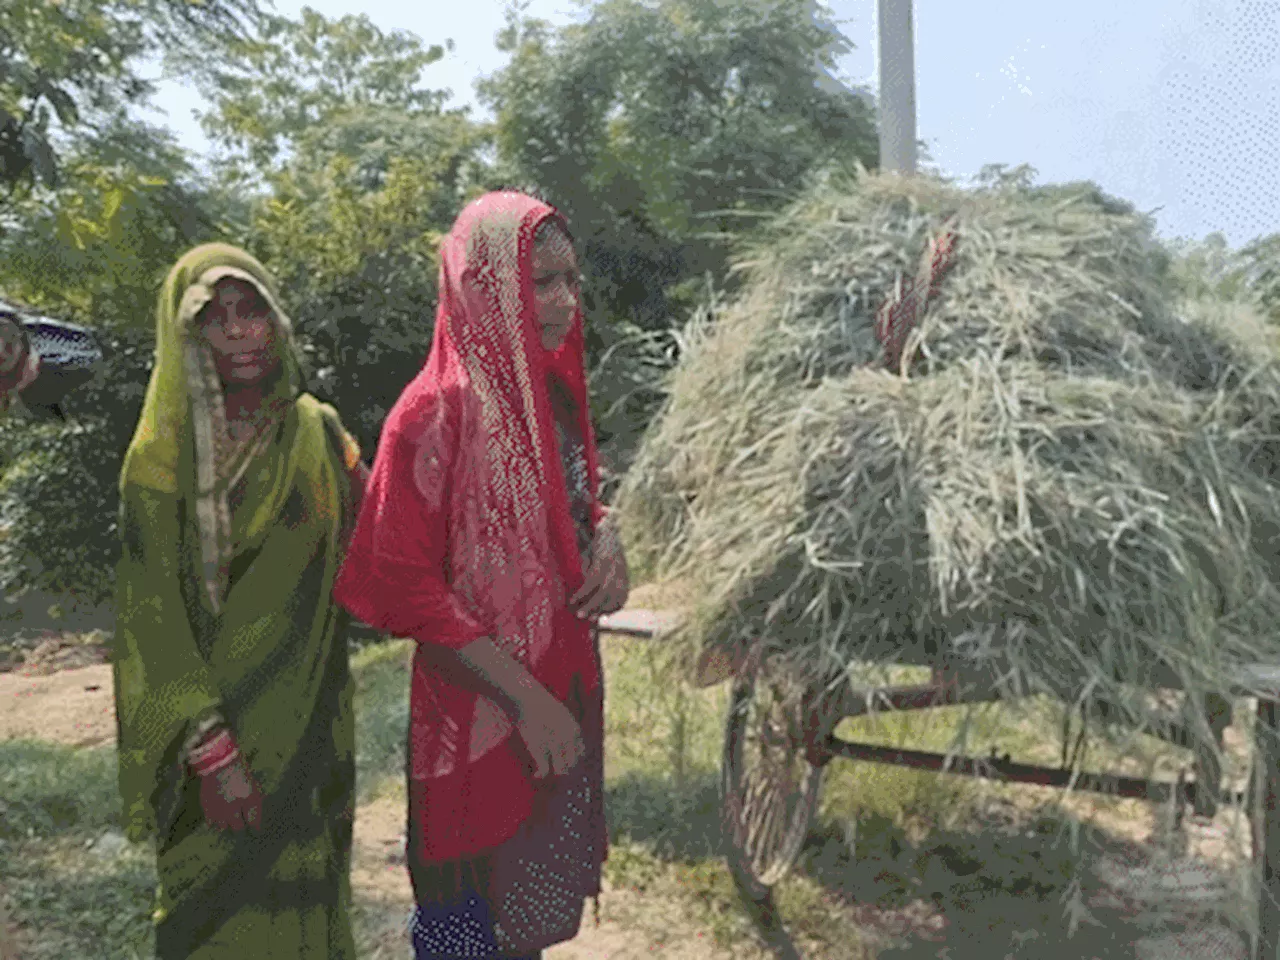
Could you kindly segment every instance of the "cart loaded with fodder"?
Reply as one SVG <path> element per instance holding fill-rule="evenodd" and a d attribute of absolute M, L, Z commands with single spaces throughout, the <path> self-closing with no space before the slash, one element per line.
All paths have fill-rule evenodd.
<path fill-rule="evenodd" d="M 1180 308 L 1171 290 L 1168 261 L 1146 218 L 1087 184 L 1033 188 L 1019 183 L 963 190 L 934 180 L 849 174 L 816 186 L 741 253 L 735 299 L 693 322 L 660 418 L 650 428 L 620 493 L 619 508 L 634 556 L 662 580 L 679 581 L 694 600 L 669 626 L 698 683 L 732 680 L 723 762 L 724 820 L 734 878 L 777 950 L 787 953 L 769 891 L 795 862 L 814 816 L 825 763 L 838 756 L 1191 805 L 1205 815 L 1224 800 L 1268 811 L 1278 788 L 1274 713 L 1280 686 L 1280 369 L 1267 329 L 1244 310 Z M 1190 748 L 1194 767 L 1176 782 L 1082 772 L 1078 761 L 1047 769 L 1002 758 L 935 754 L 847 742 L 834 735 L 840 719 L 879 709 L 917 709 L 1050 695 L 1110 737 L 1133 730 Z M 1260 811 L 1252 820 L 1261 899 L 1261 956 L 1280 956 L 1280 825 Z M 1259 701 L 1254 790 L 1222 792 L 1223 740 L 1234 700 Z M 866 665 L 927 665 L 933 682 L 913 687 L 866 685 Z M 623 614 L 605 629 L 651 631 Z"/>

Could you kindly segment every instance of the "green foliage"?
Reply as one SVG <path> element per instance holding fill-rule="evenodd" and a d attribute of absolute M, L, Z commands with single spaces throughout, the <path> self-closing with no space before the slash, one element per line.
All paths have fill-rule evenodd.
<path fill-rule="evenodd" d="M 79 595 L 93 604 L 109 600 L 119 548 L 117 528 L 119 469 L 139 414 L 153 356 L 151 330 L 101 331 L 107 355 L 100 375 L 65 401 L 68 422 L 35 425 L 15 417 L 0 423 L 0 450 L 4 451 L 4 475 L 0 487 L 0 588 L 7 592 L 30 587 Z"/>
<path fill-rule="evenodd" d="M 1165 242 L 1168 259 L 1168 276 L 1174 290 L 1185 301 L 1236 303 L 1261 308 L 1273 322 L 1280 320 L 1280 233 L 1262 237 L 1238 249 L 1233 249 L 1222 232 L 1215 232 L 1199 240 L 1176 238 Z"/>
<path fill-rule="evenodd" d="M 183 67 L 207 95 L 213 107 L 201 118 L 206 131 L 223 150 L 218 164 L 225 190 L 257 193 L 249 205 L 242 240 L 277 275 L 296 328 L 314 393 L 335 404 L 368 453 L 373 451 L 386 411 L 420 366 L 430 343 L 435 297 L 437 244 L 459 209 L 476 165 L 483 136 L 461 111 L 444 110 L 447 92 L 424 88 L 421 72 L 444 56 L 444 45 L 428 45 L 409 33 L 380 31 L 364 15 L 329 19 L 307 8 L 298 20 L 270 17 L 259 37 L 231 43 L 219 57 L 187 61 Z"/>
<path fill-rule="evenodd" d="M 0 581 L 6 590 L 34 587 L 79 594 L 96 603 L 109 597 L 118 547 L 115 530 L 118 470 L 140 408 L 152 353 L 154 308 L 159 285 L 178 251 L 217 234 L 216 203 L 194 184 L 194 173 L 169 134 L 119 115 L 94 135 L 81 137 L 69 154 L 58 187 L 32 186 L 11 208 L 13 226 L 0 235 L 0 291 L 33 307 L 95 326 L 108 352 L 101 375 L 66 398 L 69 423 L 35 424 L 16 416 L 0 423 L 0 439 L 6 470 L 0 485 L 0 522 L 6 531 L 0 545 Z"/>
<path fill-rule="evenodd" d="M 1173 240 L 1168 244 L 1171 256 L 1171 278 L 1177 290 L 1187 299 L 1219 299 L 1234 300 L 1248 294 L 1248 284 L 1240 252 L 1232 250 L 1222 233 L 1214 233 L 1200 241 Z"/>
<path fill-rule="evenodd" d="M 716 0 L 602 0 L 585 6 L 585 20 L 556 30 L 513 7 L 499 45 L 512 55 L 508 67 L 480 85 L 481 98 L 495 110 L 498 158 L 492 181 L 533 182 L 569 216 L 582 253 L 594 398 L 605 450 L 620 470 L 657 406 L 658 380 L 675 354 L 669 331 L 680 327 L 709 281 L 715 288 L 731 282 L 726 265 L 733 239 L 777 208 L 816 171 L 835 161 L 874 165 L 878 143 L 871 113 L 862 97 L 830 81 L 834 55 L 848 47 L 833 26 L 813 17 L 813 4 L 803 0 L 727 3 Z"/>
<path fill-rule="evenodd" d="M 129 111 L 149 93 L 136 72 L 140 56 L 236 32 L 241 14 L 254 14 L 254 0 L 218 0 L 197 5 L 181 0 L 70 0 L 61 4 L 20 1 L 0 7 L 0 180 L 9 192 L 0 201 L 0 291 L 36 308 L 98 327 L 110 350 L 103 376 L 67 399 L 71 423 L 35 425 L 15 416 L 0 425 L 6 471 L 0 486 L 0 577 L 7 591 L 32 586 L 78 593 L 93 601 L 107 599 L 118 549 L 114 530 L 119 460 L 134 426 L 146 380 L 156 291 L 178 251 L 219 233 L 218 199 L 199 187 L 194 169 L 169 132 L 138 121 Z M 14 165 L 5 153 L 5 123 L 43 151 L 41 164 Z"/>
<path fill-rule="evenodd" d="M 356 680 L 357 711 L 356 715 L 357 763 L 360 773 L 358 784 L 358 803 L 367 803 L 387 788 L 389 782 L 402 779 L 405 756 L 405 733 L 408 723 L 409 704 L 408 691 L 410 662 L 414 644 L 410 641 L 383 640 L 352 653 L 352 671 Z"/>
<path fill-rule="evenodd" d="M 1246 246 L 1238 255 L 1242 280 L 1250 295 L 1266 312 L 1272 322 L 1280 323 L 1280 233 L 1263 237 Z"/>
<path fill-rule="evenodd" d="M 364 190 L 375 190 L 383 186 L 394 161 L 407 159 L 432 166 L 436 177 L 448 184 L 451 191 L 447 196 L 442 194 L 437 217 L 457 209 L 460 193 L 478 165 L 477 152 L 484 144 L 483 132 L 458 111 L 416 114 L 397 107 L 386 106 L 344 113 L 310 129 L 302 142 L 289 169 L 296 176 L 305 171 L 318 172 L 334 158 L 345 158 L 353 164 L 353 184 Z"/>
<path fill-rule="evenodd" d="M 555 31 L 512 10 L 502 42 L 512 53 L 511 65 L 481 86 L 481 94 L 498 114 L 497 139 L 501 157 L 524 178 L 540 184 L 569 215 L 586 252 L 596 306 L 650 328 L 666 326 L 669 318 L 663 290 L 683 278 L 723 273 L 729 235 L 752 223 L 752 215 L 777 208 L 811 171 L 837 158 L 873 164 L 876 154 L 875 128 L 865 102 L 853 92 L 824 83 L 834 55 L 831 25 L 816 22 L 806 0 L 725 4 L 714 0 L 603 0 L 590 6 L 586 21 Z"/>
<path fill-rule="evenodd" d="M 274 194 L 255 213 L 250 244 L 276 275 L 285 291 L 313 389 L 323 399 L 334 403 L 369 455 L 374 451 L 384 415 L 424 360 L 433 330 L 438 240 L 457 211 L 450 158 L 390 161 L 384 183 L 374 190 L 365 189 L 358 165 L 339 156 L 317 175 L 306 171 L 276 177 Z"/>
<path fill-rule="evenodd" d="M 97 484 L 88 466 L 101 457 L 98 447 L 100 431 L 80 426 L 38 426 L 17 433 L 12 462 L 6 472 L 0 514 L 7 535 L 0 544 L 0 559 L 6 571 L 4 589 L 8 592 L 35 584 L 56 592 L 69 592 L 98 603 L 109 596 L 113 551 L 94 551 L 93 536 L 85 536 L 99 526 L 94 516 L 108 499 L 111 483 Z"/>
<path fill-rule="evenodd" d="M 195 48 L 212 38 L 237 35 L 259 13 L 257 0 L 84 0 L 11 0 L 0 6 L 0 186 L 13 194 L 39 184 L 52 188 L 58 182 L 59 155 L 69 141 L 95 125 L 95 120 L 128 105 L 143 102 L 152 88 L 138 73 L 139 60 L 157 49 Z"/>
<path fill-rule="evenodd" d="M 67 158 L 58 188 L 35 187 L 11 207 L 12 228 L 0 233 L 0 288 L 11 297 L 96 325 L 151 325 L 156 291 L 176 252 L 219 234 L 217 201 L 197 185 L 195 172 L 169 133 L 117 114 L 99 133 L 81 140 Z"/>
<path fill-rule="evenodd" d="M 385 154 L 409 156 L 400 151 L 425 147 L 419 119 L 439 117 L 448 92 L 423 89 L 421 71 L 443 58 L 445 46 L 424 44 L 418 37 L 402 31 L 382 32 L 364 15 L 330 19 L 306 7 L 298 21 L 271 15 L 255 37 L 233 40 L 215 57 L 185 55 L 172 63 L 194 82 L 213 106 L 200 117 L 206 133 L 222 149 L 222 172 L 232 182 L 262 183 L 295 158 L 304 163 L 338 153 L 355 158 L 372 145 L 382 142 Z"/>
<path fill-rule="evenodd" d="M 1221 233 L 1214 233 L 1200 241 L 1176 240 L 1168 244 L 1171 262 L 1170 277 L 1178 292 L 1188 301 L 1238 303 L 1260 311 L 1272 323 L 1280 323 L 1280 233 L 1259 238 L 1239 249 L 1232 249 Z"/>
<path fill-rule="evenodd" d="M 381 34 L 362 17 L 330 22 L 308 11 L 298 24 L 274 18 L 253 46 L 233 37 L 224 43 L 235 55 L 202 59 L 219 65 L 222 96 L 207 119 L 244 158 L 264 159 L 255 175 L 268 193 L 256 197 L 232 178 L 209 190 L 168 135 L 118 113 L 94 135 L 79 139 L 57 189 L 35 185 L 11 207 L 10 229 L 0 239 L 0 289 L 34 306 L 99 326 L 112 349 L 100 380 L 69 398 L 70 425 L 35 425 L 15 419 L 0 427 L 9 469 L 0 488 L 0 517 L 9 529 L 0 549 L 0 569 L 10 589 L 35 586 L 106 598 L 118 550 L 115 533 L 118 465 L 134 428 L 149 372 L 156 290 L 177 255 L 199 242 L 226 238 L 251 248 L 276 274 L 298 331 L 313 391 L 336 406 L 371 455 L 386 411 L 420 365 L 430 341 L 435 295 L 435 246 L 457 211 L 479 140 L 464 116 L 439 110 L 444 95 L 420 90 L 419 70 L 440 55 L 409 36 Z M 254 68 L 266 72 L 257 85 L 269 93 L 250 124 L 235 83 L 251 83 Z M 179 47 L 170 65 L 190 57 Z"/>
<path fill-rule="evenodd" d="M 139 412 L 151 358 L 155 301 L 160 282 L 179 251 L 219 234 L 217 201 L 198 186 L 193 169 L 168 132 L 138 122 L 119 112 L 94 133 L 81 136 L 68 154 L 57 188 L 34 184 L 11 204 L 10 228 L 0 234 L 0 291 L 37 308 L 96 327 L 108 353 L 101 376 L 71 395 L 64 404 L 70 423 L 37 424 L 15 417 L 0 424 L 0 440 L 8 468 L 0 485 L 0 520 L 6 531 L 0 546 L 0 580 L 7 590 L 35 587 L 80 594 L 97 603 L 109 597 L 118 547 L 115 530 L 118 469 Z"/>
<path fill-rule="evenodd" d="M 250 248 L 278 277 L 302 346 L 312 391 L 336 405 L 370 454 L 387 410 L 423 361 L 432 334 L 439 239 L 469 196 L 505 181 L 536 182 L 571 216 L 585 256 L 593 386 L 608 458 L 619 468 L 661 398 L 657 384 L 679 349 L 670 331 L 723 275 L 728 233 L 776 206 L 781 197 L 833 157 L 873 159 L 875 128 L 857 95 L 821 82 L 832 63 L 831 29 L 813 21 L 808 2 L 722 4 L 709 0 L 607 0 L 591 7 L 586 21 L 558 32 L 513 13 L 503 43 L 513 60 L 483 91 L 499 114 L 492 131 L 445 107 L 448 93 L 425 86 L 422 73 L 450 47 L 383 30 L 361 15 L 331 19 L 306 8 L 297 20 L 259 16 L 252 0 L 219 0 L 194 11 L 178 0 L 68 0 L 80 34 L 58 33 L 59 13 L 32 1 L 0 13 L 0 45 L 92 107 L 91 121 L 66 113 L 61 182 L 28 177 L 0 211 L 0 289 L 41 309 L 101 326 L 121 341 L 103 381 L 68 402 L 75 426 L 11 423 L 1 428 L 12 468 L 0 488 L 0 509 L 11 525 L 0 559 L 13 587 L 33 582 L 102 596 L 114 559 L 115 474 L 145 387 L 155 292 L 177 254 L 198 242 L 226 238 Z M 196 85 L 211 103 L 201 122 L 220 149 L 217 186 L 207 186 L 166 132 L 138 123 L 127 110 L 148 94 L 134 71 L 139 55 L 164 51 L 167 68 Z M 38 104 L 16 82 L 8 64 L 0 76 L 0 104 L 36 117 Z M 84 61 L 66 61 L 58 45 L 88 52 Z M 259 28 L 251 35 L 236 27 L 240 14 Z M 61 102 L 46 84 L 39 96 Z"/>

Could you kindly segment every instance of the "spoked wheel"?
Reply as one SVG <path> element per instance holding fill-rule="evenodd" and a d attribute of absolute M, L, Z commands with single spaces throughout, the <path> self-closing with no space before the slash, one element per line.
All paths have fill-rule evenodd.
<path fill-rule="evenodd" d="M 807 760 L 800 733 L 801 725 L 795 697 L 788 698 L 787 680 L 767 676 L 763 671 L 754 671 L 734 681 L 726 724 L 722 764 L 722 822 L 728 849 L 727 860 L 736 886 L 766 942 L 781 958 L 798 957 L 779 919 L 772 897 L 772 888 L 789 873 L 799 855 L 813 819 L 820 794 L 822 771 Z"/>

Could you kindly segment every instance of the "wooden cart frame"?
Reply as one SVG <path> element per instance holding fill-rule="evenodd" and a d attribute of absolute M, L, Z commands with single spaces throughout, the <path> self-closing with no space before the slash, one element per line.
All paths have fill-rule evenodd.
<path fill-rule="evenodd" d="M 1175 782 L 1020 763 L 994 752 L 988 757 L 947 755 L 847 741 L 834 734 L 841 720 L 880 710 L 912 710 L 995 702 L 1005 698 L 995 685 L 934 668 L 931 683 L 853 691 L 845 687 L 831 695 L 804 690 L 800 708 L 775 719 L 769 716 L 769 670 L 746 657 L 734 665 L 729 708 L 726 715 L 721 774 L 722 818 L 730 870 L 737 889 L 763 940 L 780 960 L 800 960 L 774 905 L 773 887 L 789 873 L 800 853 L 817 810 L 824 766 L 837 757 L 1006 782 L 1075 789 L 1172 805 L 1178 823 L 1189 806 L 1199 815 L 1212 815 L 1220 803 L 1245 805 L 1250 812 L 1253 857 L 1258 880 L 1258 932 L 1254 960 L 1280 960 L 1280 819 L 1275 808 L 1280 794 L 1280 665 L 1257 665 L 1238 678 L 1241 695 L 1257 698 L 1251 790 L 1222 792 L 1205 786 L 1222 781 L 1213 751 L 1199 751 L 1193 772 L 1183 771 Z M 602 631 L 650 639 L 674 628 L 679 620 L 672 613 L 630 610 L 601 619 Z M 1178 713 L 1172 713 L 1151 734 L 1185 748 L 1196 742 Z M 1223 732 L 1232 723 L 1230 704 L 1224 701 L 1206 707 L 1209 725 L 1221 749 Z M 1097 711 L 1112 722 L 1124 722 L 1121 706 L 1101 704 Z M 752 815 L 753 800 L 773 790 L 772 802 L 753 804 L 767 811 L 762 817 Z M 775 772 L 790 765 L 790 773 L 781 784 Z M 773 770 L 767 784 L 759 769 Z"/>

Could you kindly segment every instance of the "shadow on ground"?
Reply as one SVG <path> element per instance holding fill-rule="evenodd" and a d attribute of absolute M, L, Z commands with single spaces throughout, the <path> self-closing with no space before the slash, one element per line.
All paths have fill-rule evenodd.
<path fill-rule="evenodd" d="M 972 829 L 934 830 L 925 840 L 913 840 L 904 828 L 883 817 L 860 818 L 852 838 L 840 823 L 820 820 L 809 837 L 793 876 L 778 889 L 779 906 L 796 940 L 820 944 L 815 954 L 837 956 L 841 927 L 874 947 L 867 953 L 891 960 L 1225 960 L 1244 955 L 1243 938 L 1222 926 L 1231 893 L 1224 868 L 1202 864 L 1188 868 L 1210 878 L 1208 886 L 1157 904 L 1115 888 L 1114 875 L 1166 869 L 1172 877 L 1190 861 L 1161 868 L 1153 851 L 1087 826 L 1059 812 L 1019 817 L 989 815 Z M 722 857 L 716 777 L 709 774 L 693 778 L 679 791 L 666 779 L 631 775 L 612 785 L 607 796 L 611 836 L 641 844 L 664 862 L 689 863 Z M 1205 938 L 1205 929 L 1216 931 L 1205 950 L 1161 945 Z M 1111 864 L 1111 885 L 1100 876 L 1099 863 Z"/>
<path fill-rule="evenodd" d="M 1087 862 L 1094 842 L 1074 843 L 1070 825 L 1045 818 L 1022 830 L 938 831 L 916 846 L 901 828 L 880 818 L 861 822 L 852 846 L 831 826 L 816 832 L 803 855 L 803 871 L 857 918 L 858 924 L 886 945 L 885 958 L 975 960 L 1063 957 L 1109 960 L 1132 957 L 1131 934 L 1119 924 L 1090 911 L 1103 926 L 1072 925 L 1091 893 Z"/>
<path fill-rule="evenodd" d="M 643 845 L 663 860 L 687 862 L 723 856 L 719 822 L 719 795 L 717 778 L 709 773 L 693 775 L 680 787 L 669 779 L 630 773 L 606 787 L 606 814 L 611 838 L 623 839 Z"/>

